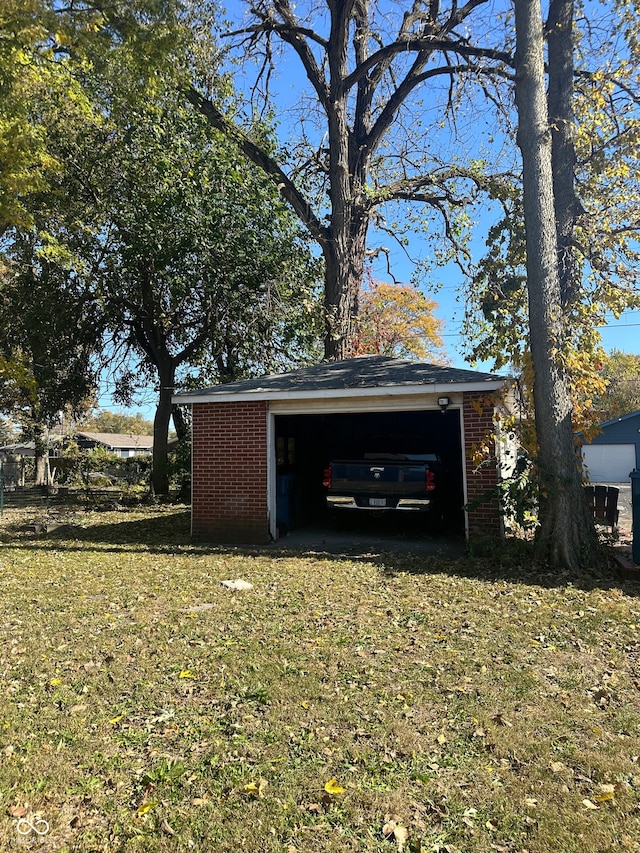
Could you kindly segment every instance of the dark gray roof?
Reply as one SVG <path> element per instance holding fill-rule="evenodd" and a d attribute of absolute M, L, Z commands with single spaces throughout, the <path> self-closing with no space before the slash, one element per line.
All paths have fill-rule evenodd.
<path fill-rule="evenodd" d="M 640 417 L 640 410 L 635 411 L 607 421 L 600 424 L 600 429 L 606 428 L 614 424 L 630 420 L 631 419 L 635 419 Z"/>
<path fill-rule="evenodd" d="M 177 394 L 176 398 L 192 398 L 205 396 L 255 394 L 262 392 L 272 394 L 298 392 L 322 392 L 339 390 L 437 385 L 441 391 L 443 385 L 490 385 L 494 388 L 506 381 L 504 376 L 432 364 L 414 362 L 377 355 L 368 355 L 341 361 L 324 363 L 282 374 L 271 375 L 219 385 L 197 391 Z"/>

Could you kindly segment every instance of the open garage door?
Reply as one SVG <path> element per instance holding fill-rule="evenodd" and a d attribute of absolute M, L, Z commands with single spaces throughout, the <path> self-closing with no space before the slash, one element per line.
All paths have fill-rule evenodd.
<path fill-rule="evenodd" d="M 636 459 L 635 444 L 594 444 L 583 446 L 582 450 L 584 463 L 589 475 L 590 483 L 617 483 L 628 482 L 630 473 L 636 466 Z"/>
<path fill-rule="evenodd" d="M 464 532 L 463 495 L 463 465 L 460 412 L 454 408 L 443 413 L 438 410 L 275 415 L 276 498 L 277 522 L 280 532 L 328 523 L 323 484 L 323 471 L 333 459 L 363 459 L 365 454 L 392 453 L 436 453 L 441 459 L 444 467 L 442 497 L 438 512 L 444 519 L 447 529 L 456 534 Z M 429 518 L 424 518 L 425 527 L 429 526 Z"/>

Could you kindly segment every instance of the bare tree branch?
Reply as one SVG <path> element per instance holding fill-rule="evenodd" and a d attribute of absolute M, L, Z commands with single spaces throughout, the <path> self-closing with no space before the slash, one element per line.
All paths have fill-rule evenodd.
<path fill-rule="evenodd" d="M 186 89 L 186 96 L 190 103 L 209 120 L 211 124 L 236 144 L 249 160 L 257 165 L 267 174 L 276 181 L 283 197 L 292 207 L 312 236 L 319 244 L 324 245 L 328 238 L 327 230 L 316 217 L 310 205 L 281 167 L 219 110 L 215 106 L 211 101 L 205 98 L 193 87 Z"/>

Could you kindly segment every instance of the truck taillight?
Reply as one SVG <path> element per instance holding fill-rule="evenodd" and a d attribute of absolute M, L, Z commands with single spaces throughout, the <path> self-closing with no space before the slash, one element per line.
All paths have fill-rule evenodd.
<path fill-rule="evenodd" d="M 332 484 L 332 475 L 331 466 L 324 469 L 323 476 L 323 486 L 328 489 L 330 489 Z"/>
<path fill-rule="evenodd" d="M 428 492 L 434 491 L 436 487 L 435 482 L 435 477 L 433 473 L 428 467 L 425 472 L 425 491 Z"/>

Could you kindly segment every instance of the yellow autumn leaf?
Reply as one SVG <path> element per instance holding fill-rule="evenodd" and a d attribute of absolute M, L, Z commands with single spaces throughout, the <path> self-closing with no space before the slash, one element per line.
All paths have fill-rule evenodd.
<path fill-rule="evenodd" d="M 613 800 L 615 797 L 615 792 L 607 792 L 600 795 L 594 796 L 593 799 L 595 803 L 600 803 Z"/>
<path fill-rule="evenodd" d="M 155 807 L 159 803 L 156 801 L 153 801 L 142 804 L 138 809 L 137 812 L 138 817 L 145 815 Z"/>
<path fill-rule="evenodd" d="M 247 784 L 243 787 L 243 791 L 247 794 L 258 798 L 262 798 L 268 785 L 268 781 L 262 777 L 259 781 L 253 781 Z"/>
<path fill-rule="evenodd" d="M 196 677 L 191 671 L 187 669 L 183 669 L 180 673 L 179 678 L 184 679 L 195 679 Z"/>
<path fill-rule="evenodd" d="M 336 778 L 334 777 L 325 783 L 324 788 L 325 792 L 331 795 L 336 795 L 344 793 L 344 788 L 340 786 Z"/>
<path fill-rule="evenodd" d="M 117 724 L 119 721 L 123 719 L 125 715 L 124 714 L 120 714 L 116 716 L 110 719 L 109 718 L 109 723 L 113 725 Z"/>

